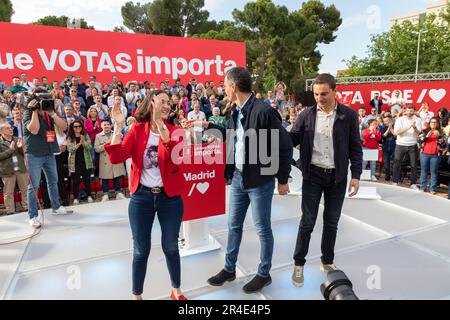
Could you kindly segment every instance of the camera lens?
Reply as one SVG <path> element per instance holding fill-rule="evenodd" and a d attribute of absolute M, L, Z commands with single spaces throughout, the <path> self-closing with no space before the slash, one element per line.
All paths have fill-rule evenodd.
<path fill-rule="evenodd" d="M 359 300 L 355 294 L 352 288 L 352 283 L 348 278 L 343 271 L 339 270 L 334 270 L 327 273 L 327 281 L 321 285 L 320 289 L 322 294 L 326 300 Z"/>

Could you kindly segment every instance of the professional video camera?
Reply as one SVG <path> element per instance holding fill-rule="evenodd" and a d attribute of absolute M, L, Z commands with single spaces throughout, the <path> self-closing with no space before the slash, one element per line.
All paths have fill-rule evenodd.
<path fill-rule="evenodd" d="M 31 94 L 25 94 L 26 102 L 27 105 L 30 110 L 34 111 L 38 109 L 42 110 L 43 111 L 54 111 L 55 109 L 55 102 L 54 98 L 52 94 L 47 92 L 48 91 L 45 91 L 41 92 L 34 92 Z M 36 100 L 37 104 L 33 107 L 28 106 L 28 105 L 32 100 Z"/>
<path fill-rule="evenodd" d="M 352 288 L 352 283 L 348 278 L 343 271 L 339 270 L 335 270 L 327 272 L 327 281 L 321 285 L 320 289 L 322 294 L 326 300 L 359 300 Z"/>

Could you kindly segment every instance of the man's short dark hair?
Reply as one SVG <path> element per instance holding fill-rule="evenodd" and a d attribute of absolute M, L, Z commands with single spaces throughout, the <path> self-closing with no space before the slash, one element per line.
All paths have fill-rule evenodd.
<path fill-rule="evenodd" d="M 317 76 L 313 83 L 313 87 L 314 85 L 323 84 L 328 84 L 332 90 L 335 90 L 336 88 L 336 79 L 330 74 L 319 74 L 321 75 Z"/>
<path fill-rule="evenodd" d="M 410 105 L 405 108 L 407 109 L 414 109 L 415 110 L 416 109 L 414 105 Z"/>
<path fill-rule="evenodd" d="M 246 93 L 251 93 L 252 91 L 252 83 L 251 76 L 249 72 L 249 71 L 242 67 L 235 67 L 231 69 L 226 73 L 226 78 L 230 81 L 236 84 L 237 89 L 241 92 Z"/>
<path fill-rule="evenodd" d="M 358 110 L 366 110 L 366 108 L 362 106 L 358 108 L 360 109 Z"/>
<path fill-rule="evenodd" d="M 106 122 L 110 124 L 111 124 L 111 122 L 109 118 L 107 116 L 105 119 L 104 117 L 101 121 L 101 123 Z"/>

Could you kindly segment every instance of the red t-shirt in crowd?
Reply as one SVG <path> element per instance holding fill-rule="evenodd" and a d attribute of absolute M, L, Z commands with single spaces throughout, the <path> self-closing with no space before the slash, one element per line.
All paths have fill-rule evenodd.
<path fill-rule="evenodd" d="M 379 147 L 379 142 L 381 139 L 381 134 L 380 130 L 377 129 L 373 134 L 371 133 L 370 129 L 364 129 L 363 132 L 363 145 L 365 148 L 372 149 L 378 149 Z"/>
<path fill-rule="evenodd" d="M 422 153 L 432 155 L 436 155 L 438 154 L 438 150 L 437 137 L 433 132 L 426 140 L 424 144 L 423 151 Z"/>

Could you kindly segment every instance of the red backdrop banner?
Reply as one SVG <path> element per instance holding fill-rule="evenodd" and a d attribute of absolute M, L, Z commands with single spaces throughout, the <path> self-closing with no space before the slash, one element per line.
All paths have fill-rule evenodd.
<path fill-rule="evenodd" d="M 370 108 L 369 104 L 375 93 L 379 93 L 384 103 L 383 110 L 389 110 L 387 104 L 395 90 L 400 90 L 400 95 L 405 101 L 407 105 L 415 105 L 418 110 L 423 102 L 428 102 L 430 106 L 430 110 L 436 113 L 438 109 L 444 107 L 450 109 L 450 80 L 446 81 L 414 82 L 392 83 L 358 84 L 337 85 L 338 98 L 341 102 L 356 109 L 362 106 L 366 108 L 369 113 Z"/>
<path fill-rule="evenodd" d="M 185 85 L 193 76 L 200 82 L 212 80 L 216 81 L 223 80 L 225 72 L 235 66 L 246 66 L 245 43 L 224 41 L 125 33 L 118 33 L 92 30 L 5 23 L 1 21 L 0 28 L 2 43 L 0 51 L 0 80 L 12 86 L 12 77 L 26 71 L 28 78 L 45 76 L 51 81 L 61 81 L 70 74 L 81 76 L 83 81 L 87 81 L 90 75 L 96 75 L 99 82 L 110 82 L 114 74 L 126 84 L 127 81 L 134 80 L 143 81 L 148 80 L 158 83 L 168 78 L 173 82 L 178 76 Z"/>
<path fill-rule="evenodd" d="M 221 143 L 215 144 L 186 146 L 183 151 L 183 169 L 186 182 L 185 188 L 183 193 L 184 211 L 183 221 L 194 220 L 218 215 L 225 214 L 225 210 L 226 182 L 224 178 L 225 162 L 225 144 Z"/>

